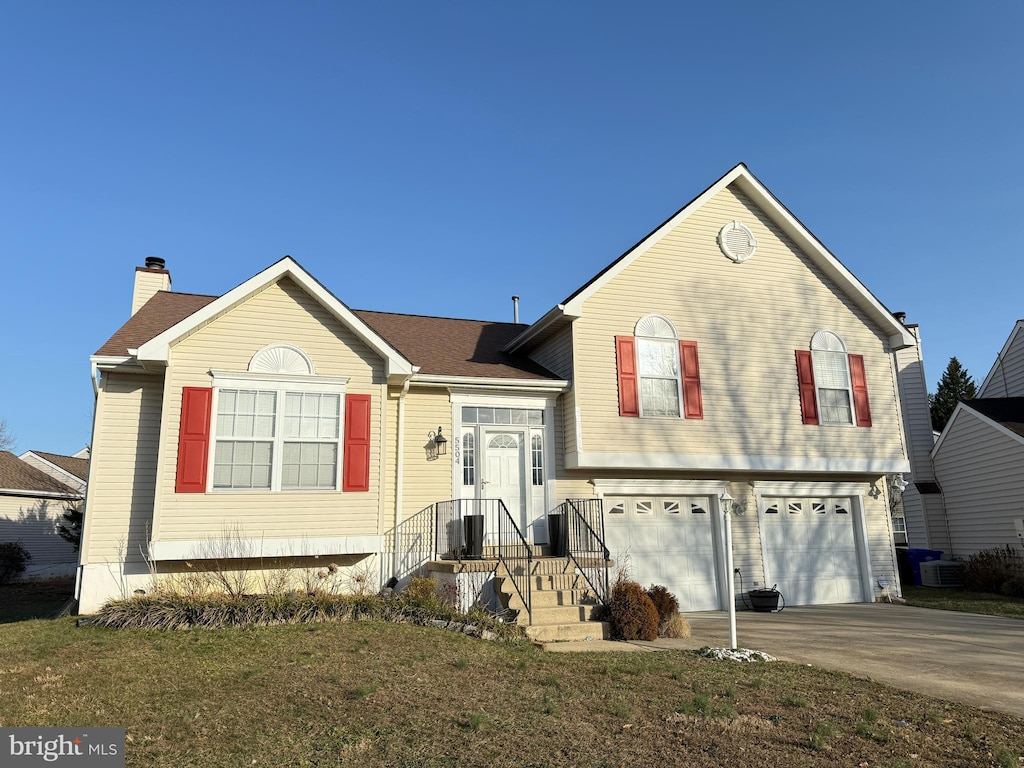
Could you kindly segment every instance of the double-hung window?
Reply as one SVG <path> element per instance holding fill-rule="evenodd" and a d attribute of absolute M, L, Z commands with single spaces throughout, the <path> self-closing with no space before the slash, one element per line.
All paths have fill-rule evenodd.
<path fill-rule="evenodd" d="M 820 330 L 814 333 L 809 350 L 796 350 L 796 355 L 801 415 L 804 424 L 872 426 L 864 355 L 847 353 L 847 346 L 838 334 L 829 330 Z"/>
<path fill-rule="evenodd" d="M 615 343 L 620 416 L 701 419 L 703 414 L 697 345 L 695 341 L 680 341 L 671 322 L 661 315 L 646 315 L 636 323 L 633 336 L 616 336 Z"/>
<path fill-rule="evenodd" d="M 214 372 L 214 418 L 212 462 L 212 489 L 217 490 L 253 490 L 276 491 L 311 490 L 331 491 L 340 489 L 340 471 L 343 448 L 343 422 L 344 380 L 317 376 L 314 380 L 275 380 L 265 375 Z"/>

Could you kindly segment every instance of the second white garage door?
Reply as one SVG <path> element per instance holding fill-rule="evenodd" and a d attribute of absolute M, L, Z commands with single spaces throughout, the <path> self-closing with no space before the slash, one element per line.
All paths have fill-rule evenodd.
<path fill-rule="evenodd" d="M 664 585 L 678 600 L 682 611 L 716 610 L 721 608 L 718 585 L 716 534 L 709 499 L 705 497 L 675 497 L 632 496 L 628 497 L 607 497 L 604 502 L 606 541 L 615 562 L 628 565 L 629 577 L 646 588 L 653 584 Z"/>
<path fill-rule="evenodd" d="M 854 517 L 849 498 L 765 498 L 764 537 L 766 559 L 766 576 L 770 585 L 775 583 L 788 605 L 806 605 L 859 602 L 864 601 L 859 554 Z"/>

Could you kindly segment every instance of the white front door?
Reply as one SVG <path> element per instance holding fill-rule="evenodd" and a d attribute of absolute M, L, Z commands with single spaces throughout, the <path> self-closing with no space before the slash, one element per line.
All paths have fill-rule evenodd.
<path fill-rule="evenodd" d="M 512 518 L 525 534 L 527 530 L 527 500 L 524 491 L 524 466 L 527 455 L 525 433 L 521 431 L 495 431 L 485 430 L 483 437 L 483 471 L 481 479 L 481 494 L 483 498 L 498 499 L 503 501 Z M 485 541 L 497 542 L 497 520 L 487 520 L 486 524 Z"/>

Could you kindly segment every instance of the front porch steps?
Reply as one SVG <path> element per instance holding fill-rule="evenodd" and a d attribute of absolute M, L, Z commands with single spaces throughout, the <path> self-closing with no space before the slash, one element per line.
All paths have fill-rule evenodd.
<path fill-rule="evenodd" d="M 609 623 L 593 620 L 593 613 L 600 603 L 588 588 L 586 581 L 568 558 L 538 557 L 530 563 L 532 616 L 525 610 L 525 606 L 503 566 L 499 563 L 495 575 L 497 581 L 496 588 L 505 608 L 518 611 L 517 622 L 524 626 L 528 637 L 537 642 L 544 642 L 598 639 L 607 639 L 610 635 Z"/>

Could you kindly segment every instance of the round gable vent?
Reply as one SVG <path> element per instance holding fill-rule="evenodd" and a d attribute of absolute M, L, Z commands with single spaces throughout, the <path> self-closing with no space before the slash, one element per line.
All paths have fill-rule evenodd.
<path fill-rule="evenodd" d="M 718 243 L 724 255 L 733 261 L 739 263 L 749 259 L 755 252 L 757 245 L 757 241 L 750 229 L 740 222 L 735 220 L 723 226 L 718 235 Z"/>

